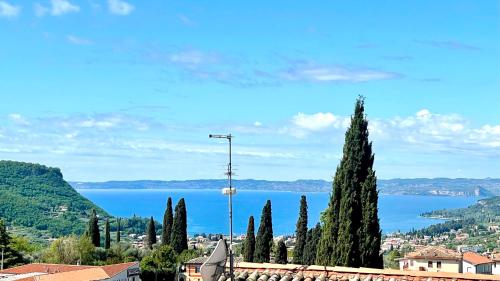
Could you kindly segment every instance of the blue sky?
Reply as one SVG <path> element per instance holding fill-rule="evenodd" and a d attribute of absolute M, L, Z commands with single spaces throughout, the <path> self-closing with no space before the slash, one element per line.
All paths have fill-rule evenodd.
<path fill-rule="evenodd" d="M 0 158 L 41 163 L 61 168 L 66 179 L 82 181 L 221 178 L 227 153 L 225 143 L 207 138 L 209 133 L 234 133 L 236 177 L 279 180 L 310 179 L 331 179 L 341 155 L 344 134 L 357 95 L 364 95 L 376 157 L 375 164 L 379 178 L 448 177 L 500 177 L 500 1 L 189 1 L 55 0 L 27 1 L 0 0 Z"/>

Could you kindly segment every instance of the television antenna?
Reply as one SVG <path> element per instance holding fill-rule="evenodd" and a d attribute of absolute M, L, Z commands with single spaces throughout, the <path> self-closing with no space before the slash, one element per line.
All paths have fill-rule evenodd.
<path fill-rule="evenodd" d="M 229 201 L 228 206 L 229 204 L 229 266 L 230 264 L 229 273 L 229 279 L 234 280 L 233 252 L 232 246 L 233 238 L 232 210 L 232 196 L 236 193 L 236 189 L 232 188 L 232 175 L 233 177 L 232 168 L 232 140 L 233 136 L 231 134 L 225 135 L 218 135 L 210 134 L 209 137 L 210 138 L 227 139 L 229 146 L 229 161 L 227 166 L 227 170 L 226 174 L 228 178 L 229 188 L 223 188 L 222 192 L 224 195 L 228 195 Z M 204 281 L 208 281 L 212 279 L 204 280 Z"/>

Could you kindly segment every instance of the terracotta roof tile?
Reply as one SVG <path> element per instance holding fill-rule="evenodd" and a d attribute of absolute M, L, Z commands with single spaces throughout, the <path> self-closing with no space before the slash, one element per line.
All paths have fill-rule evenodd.
<path fill-rule="evenodd" d="M 109 277 L 112 277 L 129 268 L 139 263 L 137 262 L 127 262 L 129 263 L 124 263 L 111 265 L 103 266 L 99 267 L 101 268 L 107 273 Z"/>
<path fill-rule="evenodd" d="M 465 262 L 466 261 L 474 265 L 489 263 L 493 262 L 492 261 L 486 257 L 473 252 L 467 252 L 463 254 L 463 258 Z"/>
<path fill-rule="evenodd" d="M 53 273 L 65 272 L 84 269 L 93 267 L 91 266 L 65 265 L 63 264 L 51 264 L 34 263 L 11 268 L 0 271 L 0 273 L 15 274 L 23 274 L 36 272 L 52 274 Z"/>
<path fill-rule="evenodd" d="M 18 280 L 27 281 L 64 281 L 68 280 L 77 281 L 98 280 L 110 278 L 131 267 L 138 264 L 136 262 L 125 263 L 102 266 L 84 266 L 72 265 L 50 264 L 41 264 L 35 263 L 7 269 L 0 272 L 1 273 L 16 275 L 34 273 L 41 273 L 40 275 L 33 277 L 28 277 Z"/>
<path fill-rule="evenodd" d="M 101 268 L 97 267 L 89 268 L 80 270 L 65 272 L 54 274 L 41 275 L 36 277 L 35 280 L 40 281 L 84 281 L 97 280 L 101 280 L 109 278 L 108 274 Z"/>
<path fill-rule="evenodd" d="M 418 259 L 433 259 L 454 260 L 460 260 L 461 258 L 461 254 L 455 251 L 439 246 L 427 246 L 429 247 L 424 247 L 406 255 L 405 258 Z"/>

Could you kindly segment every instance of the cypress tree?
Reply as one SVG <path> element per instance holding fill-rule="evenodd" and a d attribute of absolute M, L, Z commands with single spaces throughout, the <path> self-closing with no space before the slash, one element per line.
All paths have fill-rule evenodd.
<path fill-rule="evenodd" d="M 293 261 L 294 264 L 303 264 L 304 247 L 306 243 L 307 234 L 308 228 L 307 226 L 308 222 L 307 205 L 306 196 L 302 194 L 300 202 L 300 206 L 299 217 L 296 226 L 296 240 L 294 248 Z"/>
<path fill-rule="evenodd" d="M 339 224 L 339 215 L 341 192 L 341 174 L 340 165 L 337 168 L 335 177 L 332 184 L 332 194 L 330 195 L 330 199 L 328 207 L 325 211 L 325 218 L 320 240 L 317 247 L 316 264 L 328 266 L 326 265 L 335 266 L 338 258 L 335 244 L 337 243 L 337 239 Z"/>
<path fill-rule="evenodd" d="M 100 247 L 100 235 L 97 215 L 95 209 L 92 209 L 91 215 L 88 224 L 87 234 L 90 238 L 92 242 L 92 244 L 96 247 Z"/>
<path fill-rule="evenodd" d="M 170 244 L 171 235 L 172 231 L 173 216 L 172 205 L 172 200 L 170 196 L 167 201 L 167 206 L 164 215 L 163 219 L 162 238 L 162 245 L 165 245 Z"/>
<path fill-rule="evenodd" d="M 376 201 L 378 196 L 373 195 L 376 191 L 375 176 L 372 171 L 374 159 L 371 143 L 368 139 L 368 123 L 364 114 L 364 98 L 360 97 L 356 102 L 354 114 L 351 118 L 351 123 L 346 133 L 342 159 L 337 169 L 333 184 L 333 191 L 328 208 L 322 236 L 318 247 L 317 262 L 322 265 L 336 265 L 354 267 L 369 266 L 368 257 L 372 258 L 374 251 L 378 253 L 380 244 L 375 242 L 380 239 L 380 230 L 378 224 L 377 205 Z M 375 220 L 374 226 L 366 226 L 369 220 Z"/>
<path fill-rule="evenodd" d="M 381 233 L 378 215 L 378 194 L 376 186 L 376 179 L 375 172 L 370 169 L 369 174 L 362 187 L 362 202 L 363 210 L 362 227 L 360 231 L 360 246 L 361 262 L 364 267 L 375 268 L 383 268 L 383 258 L 379 251 L 381 243 Z"/>
<path fill-rule="evenodd" d="M 109 219 L 107 218 L 106 217 L 105 226 L 105 249 L 109 249 L 110 247 L 111 242 L 110 229 Z"/>
<path fill-rule="evenodd" d="M 250 215 L 249 219 L 246 237 L 243 247 L 244 259 L 245 262 L 253 262 L 254 258 L 255 244 L 254 223 L 254 217 Z"/>
<path fill-rule="evenodd" d="M 24 263 L 21 253 L 20 253 L 11 247 L 11 237 L 7 231 L 6 227 L 2 219 L 0 219 L 0 253 L 3 249 L 3 270 L 10 267 L 19 265 Z"/>
<path fill-rule="evenodd" d="M 262 263 L 270 261 L 270 254 L 273 242 L 272 216 L 271 201 L 268 199 L 262 211 L 261 219 L 256 239 L 256 244 L 254 256 L 254 262 Z"/>
<path fill-rule="evenodd" d="M 174 250 L 179 254 L 188 248 L 187 241 L 187 229 L 186 208 L 184 198 L 181 198 L 175 208 L 175 213 L 173 221 L 172 228 L 171 245 Z"/>
<path fill-rule="evenodd" d="M 315 262 L 316 255 L 317 249 L 318 244 L 321 237 L 321 225 L 318 223 L 315 227 L 308 230 L 307 235 L 306 244 L 304 248 L 304 252 L 303 263 L 305 265 L 313 265 Z"/>
<path fill-rule="evenodd" d="M 280 264 L 287 264 L 287 248 L 283 240 L 279 240 L 279 241 L 276 248 L 275 259 L 275 263 Z"/>
<path fill-rule="evenodd" d="M 146 233 L 145 244 L 149 249 L 152 249 L 153 245 L 156 244 L 156 232 L 155 223 L 153 217 L 151 216 L 147 229 Z"/>
<path fill-rule="evenodd" d="M 120 227 L 121 227 L 120 224 L 120 220 L 122 219 L 118 218 L 117 221 L 117 227 L 116 238 L 116 242 L 119 243 L 121 238 Z"/>

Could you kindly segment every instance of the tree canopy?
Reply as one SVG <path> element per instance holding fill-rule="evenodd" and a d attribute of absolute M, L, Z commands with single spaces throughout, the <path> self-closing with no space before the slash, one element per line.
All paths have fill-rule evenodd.
<path fill-rule="evenodd" d="M 376 177 L 373 168 L 374 156 L 372 150 L 372 144 L 369 140 L 368 123 L 364 114 L 364 98 L 360 97 L 356 102 L 350 126 L 346 132 L 342 158 L 336 172 L 333 182 L 332 193 L 328 207 L 325 213 L 324 227 L 318 247 L 316 262 L 321 265 L 334 265 L 354 267 L 382 267 L 382 258 L 379 254 L 381 237 L 378 215 L 378 195 L 376 185 Z"/>

